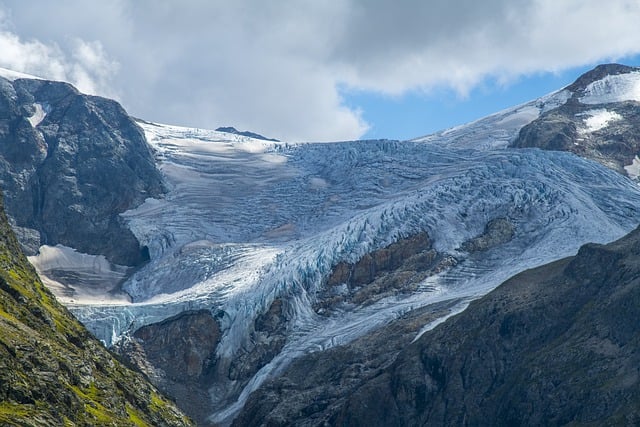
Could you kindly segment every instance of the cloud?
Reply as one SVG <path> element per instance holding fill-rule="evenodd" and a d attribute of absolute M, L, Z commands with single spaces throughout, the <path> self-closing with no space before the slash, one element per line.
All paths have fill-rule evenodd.
<path fill-rule="evenodd" d="M 541 0 L 533 1 L 511 0 L 489 0 L 481 2 L 470 0 L 432 0 L 428 2 L 387 2 L 374 0 L 370 2 L 355 2 L 350 12 L 348 30 L 337 45 L 332 60 L 343 64 L 348 71 L 346 83 L 354 87 L 394 94 L 417 89 L 427 90 L 433 86 L 445 85 L 464 93 L 489 76 L 507 80 L 524 74 L 555 71 L 640 52 L 640 5 L 637 1 L 615 0 L 606 3 L 590 0 Z M 410 3 L 413 7 L 401 7 Z"/>
<path fill-rule="evenodd" d="M 117 62 L 109 58 L 102 45 L 99 41 L 87 42 L 81 39 L 73 39 L 74 46 L 71 53 L 72 60 L 68 64 L 67 69 L 68 80 L 75 84 L 79 89 L 85 93 L 92 94 L 99 94 L 118 98 L 119 96 L 113 86 L 112 80 L 115 76 L 119 67 Z"/>
<path fill-rule="evenodd" d="M 0 37 L 0 65 L 21 71 L 69 81 L 93 92 L 118 97 L 131 114 L 151 120 L 208 128 L 229 125 L 288 140 L 334 140 L 359 138 L 368 128 L 359 111 L 346 107 L 341 88 L 370 91 L 391 95 L 449 87 L 463 95 L 488 78 L 507 82 L 528 74 L 557 71 L 640 52 L 640 5 L 637 1 L 551 0 L 432 0 L 428 1 L 336 0 L 325 2 L 306 0 L 267 2 L 246 0 L 224 1 L 117 0 L 104 2 L 30 0 L 5 4 Z"/>
<path fill-rule="evenodd" d="M 35 39 L 23 40 L 17 35 L 7 30 L 6 15 L 0 14 L 0 58 L 0 66 L 9 69 L 41 77 L 57 80 L 67 81 L 73 84 L 80 90 L 88 94 L 99 94 L 107 96 L 117 96 L 110 81 L 117 69 L 117 63 L 109 58 L 99 41 L 87 42 L 80 39 L 72 39 L 70 52 L 68 54 L 55 43 L 46 44 Z"/>

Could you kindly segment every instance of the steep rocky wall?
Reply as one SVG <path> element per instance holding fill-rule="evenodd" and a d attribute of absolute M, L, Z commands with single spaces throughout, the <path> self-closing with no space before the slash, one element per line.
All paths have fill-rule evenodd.
<path fill-rule="evenodd" d="M 178 405 L 201 425 L 206 424 L 206 419 L 210 412 L 209 381 L 216 364 L 216 349 L 220 339 L 220 328 L 208 310 L 187 311 L 158 323 L 139 328 L 132 337 L 119 343 L 115 349 L 120 354 L 131 364 L 146 374 L 151 381 L 174 399 Z"/>
<path fill-rule="evenodd" d="M 15 223 L 23 248 L 32 253 L 42 244 L 55 245 L 59 243 L 89 254 L 101 254 L 117 264 L 137 265 L 149 257 L 118 215 L 142 203 L 148 197 L 158 197 L 164 191 L 161 176 L 154 163 L 153 154 L 145 141 L 143 132 L 115 101 L 81 94 L 67 83 L 22 79 L 12 82 L 0 78 L 0 185 L 5 189 L 8 214 Z"/>

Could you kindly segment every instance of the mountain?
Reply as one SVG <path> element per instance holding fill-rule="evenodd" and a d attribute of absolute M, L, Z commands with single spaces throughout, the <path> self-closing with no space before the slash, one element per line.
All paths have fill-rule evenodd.
<path fill-rule="evenodd" d="M 629 67 L 616 64 L 607 64 L 599 66 L 582 76 L 566 89 L 572 93 L 565 104 L 555 109 L 543 113 L 536 119 L 522 128 L 517 138 L 511 144 L 512 148 L 537 147 L 542 149 L 567 151 L 599 162 L 620 172 L 637 178 L 639 161 L 636 156 L 640 151 L 640 111 L 637 105 L 640 100 L 640 68 Z"/>
<path fill-rule="evenodd" d="M 342 414 L 349 397 L 381 376 L 411 344 L 514 275 L 575 254 L 585 242 L 608 243 L 629 233 L 639 222 L 640 187 L 628 177 L 636 174 L 634 139 L 638 106 L 638 70 L 611 65 L 598 68 L 560 91 L 469 124 L 410 141 L 363 141 L 295 144 L 253 138 L 232 133 L 165 125 L 131 119 L 116 103 L 75 93 L 59 102 L 73 101 L 92 114 L 51 115 L 57 104 L 49 92 L 47 105 L 36 87 L 73 91 L 69 86 L 18 78 L 5 81 L 7 110 L 21 127 L 10 127 L 0 141 L 7 151 L 2 166 L 16 211 L 9 210 L 24 247 L 44 281 L 93 334 L 142 371 L 202 426 L 263 419 L 285 423 L 299 410 L 311 420 Z M 61 197 L 57 220 L 24 220 Z M 281 391 L 298 390 L 298 394 L 278 404 L 271 416 L 268 407 L 278 395 L 270 386 L 288 378 Z M 64 241 L 51 238 L 75 214 L 81 231 Z M 34 148 L 26 158 L 10 157 L 23 129 Z M 82 170 L 80 163 L 103 156 L 105 171 Z M 84 196 L 105 191 L 112 198 L 108 205 Z M 90 138 L 89 124 L 101 131 L 98 145 Z M 32 97 L 20 102 L 16 88 L 23 87 Z M 306 380 L 295 377 L 302 372 L 315 383 L 302 391 Z M 546 144 L 566 133 L 569 143 Z M 48 157 L 65 159 L 47 170 Z M 49 182 L 73 183 L 49 191 Z M 558 120 L 574 133 L 554 127 Z M 44 204 L 34 195 L 45 190 Z M 119 190 L 129 180 L 131 189 Z"/>
<path fill-rule="evenodd" d="M 139 127 L 115 101 L 81 94 L 69 84 L 42 80 L 19 78 L 14 80 L 0 79 L 0 187 L 4 190 L 8 215 L 15 223 L 15 229 L 23 246 L 30 255 L 36 253 L 41 245 L 55 246 L 59 244 L 74 248 L 83 253 L 105 256 L 111 262 L 127 266 L 137 266 L 148 259 L 148 254 L 118 215 L 140 204 L 148 197 L 159 197 L 164 191 L 161 176 L 155 166 L 153 155 Z"/>
<path fill-rule="evenodd" d="M 233 127 L 220 127 L 216 129 L 216 131 L 234 134 L 244 136 L 255 139 L 259 139 L 268 141 L 279 142 L 279 140 L 265 137 L 259 134 L 253 132 L 247 131 L 239 131 Z"/>
<path fill-rule="evenodd" d="M 589 244 L 582 247 L 577 255 L 520 273 L 477 301 L 472 302 L 466 310 L 402 347 L 391 364 L 381 363 L 378 348 L 357 343 L 323 353 L 314 353 L 296 360 L 285 372 L 252 395 L 234 425 L 337 425 L 361 426 L 422 425 L 528 426 L 541 425 L 637 425 L 640 421 L 639 329 L 640 305 L 640 227 L 616 242 L 606 245 Z M 378 342 L 386 348 L 385 337 L 397 337 L 398 329 L 395 325 L 379 332 Z"/>
<path fill-rule="evenodd" d="M 172 403 L 167 400 L 139 374 L 124 367 L 67 311 L 43 285 L 23 254 L 5 216 L 3 203 L 0 199 L 0 426 L 64 426 L 107 425 L 130 426 L 187 426 L 192 424 Z"/>

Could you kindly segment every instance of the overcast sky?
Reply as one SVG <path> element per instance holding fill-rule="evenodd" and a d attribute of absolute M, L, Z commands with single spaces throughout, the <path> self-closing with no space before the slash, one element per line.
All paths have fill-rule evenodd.
<path fill-rule="evenodd" d="M 131 114 L 151 121 L 207 128 L 230 125 L 286 140 L 325 141 L 373 137 L 406 138 L 419 136 L 543 94 L 573 80 L 583 70 L 599 62 L 622 61 L 636 65 L 640 51 L 640 1 L 636 0 L 328 0 L 237 0 L 229 1 L 207 0 L 0 0 L 0 66 L 49 78 L 69 81 L 85 92 L 117 98 Z"/>

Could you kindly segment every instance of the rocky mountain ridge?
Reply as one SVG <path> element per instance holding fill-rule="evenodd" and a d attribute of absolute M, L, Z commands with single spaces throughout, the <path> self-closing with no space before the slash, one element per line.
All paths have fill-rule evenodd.
<path fill-rule="evenodd" d="M 638 174 L 634 165 L 638 163 L 637 156 L 640 150 L 640 110 L 637 106 L 640 101 L 640 68 L 613 64 L 604 64 L 583 75 L 565 89 L 572 94 L 567 102 L 558 107 L 545 112 L 521 129 L 518 136 L 510 145 L 516 148 L 535 147 L 548 150 L 567 151 L 598 162 L 619 172 L 637 178 Z M 625 92 L 616 93 L 621 90 Z"/>

